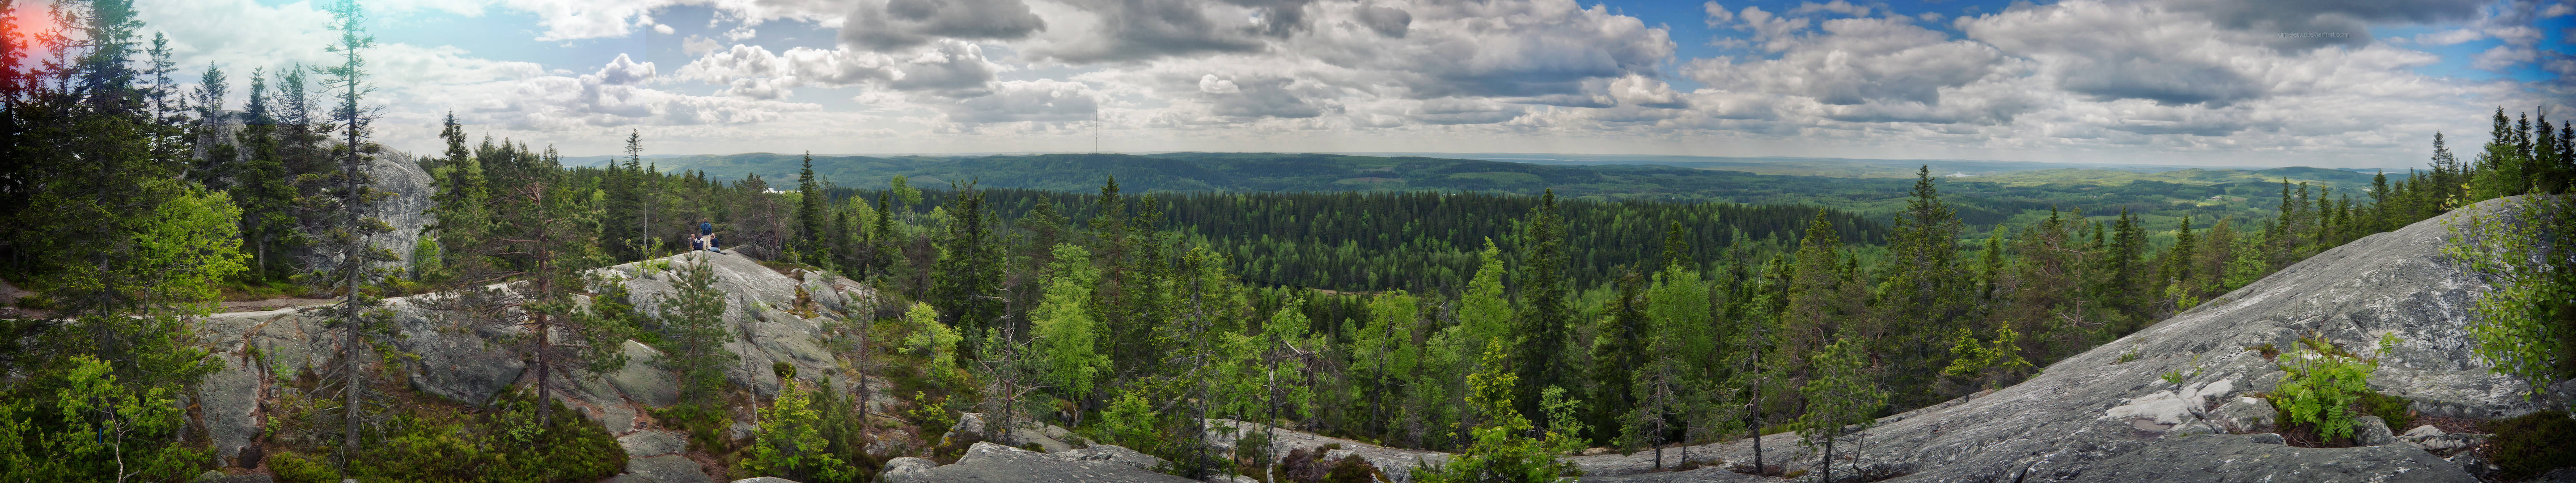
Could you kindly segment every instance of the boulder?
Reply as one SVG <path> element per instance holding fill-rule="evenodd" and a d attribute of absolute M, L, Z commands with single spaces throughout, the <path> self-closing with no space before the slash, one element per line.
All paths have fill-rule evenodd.
<path fill-rule="evenodd" d="M 2358 446 L 2372 446 L 2393 444 L 2399 442 L 2385 423 L 2383 419 L 2376 416 L 2361 416 L 2355 418 L 2353 439 Z"/>
<path fill-rule="evenodd" d="M 2462 433 L 2448 433 L 2431 425 L 2420 425 L 2396 437 L 2399 441 L 2415 447 L 2436 452 L 2460 449 L 2482 444 L 2492 435 L 2486 434 Z"/>
<path fill-rule="evenodd" d="M 1098 460 L 1087 461 L 1065 456 L 1037 452 L 985 442 L 978 442 L 969 447 L 956 463 L 923 470 L 903 481 L 927 483 L 1008 482 L 1045 483 L 1192 483 L 1187 479 L 1137 468 L 1124 463 Z"/>
<path fill-rule="evenodd" d="M 645 430 L 617 438 L 619 443 L 629 457 L 645 457 L 683 453 L 687 450 L 687 442 L 684 435 L 676 431 L 654 430 Z"/>
<path fill-rule="evenodd" d="M 2302 448 L 2254 442 L 2245 435 L 2222 434 L 2167 438 L 2080 466 L 2031 464 L 2003 469 L 2005 481 L 2223 482 L 2352 481 L 2391 482 L 2462 482 L 2475 480 L 2453 464 L 2416 449 L 2398 445 L 2345 448 Z"/>
<path fill-rule="evenodd" d="M 885 483 L 923 483 L 929 470 L 938 466 L 934 461 L 924 458 L 908 456 L 891 458 L 885 464 L 885 469 L 878 481 Z"/>
<path fill-rule="evenodd" d="M 679 382 L 675 373 L 662 367 L 660 359 L 662 352 L 638 342 L 630 340 L 623 343 L 623 352 L 628 358 L 627 365 L 610 375 L 610 382 L 615 386 L 616 390 L 635 402 L 658 408 L 670 406 L 677 403 Z"/>
<path fill-rule="evenodd" d="M 608 481 L 614 483 L 710 483 L 714 481 L 698 463 L 680 455 L 665 455 L 652 457 L 630 458 L 625 472 Z"/>
<path fill-rule="evenodd" d="M 1063 428 L 1051 425 L 1043 425 L 1023 419 L 1004 424 L 987 422 L 988 418 L 982 413 L 962 413 L 960 418 L 942 438 L 943 443 L 958 441 L 991 441 L 1014 447 L 1036 444 L 1047 453 L 1059 453 L 1072 449 L 1071 445 L 1065 441 L 1072 434 Z"/>

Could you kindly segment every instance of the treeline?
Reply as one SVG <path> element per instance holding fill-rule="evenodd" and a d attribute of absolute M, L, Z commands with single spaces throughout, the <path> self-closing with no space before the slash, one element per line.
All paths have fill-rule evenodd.
<path fill-rule="evenodd" d="M 1508 251 L 1518 247 L 1517 224 L 1540 201 L 1540 197 L 1485 193 L 1382 192 L 1295 193 L 1151 193 L 1139 196 L 1126 215 L 1137 220 L 1144 211 L 1154 212 L 1155 230 L 1176 231 L 1192 246 L 1206 246 L 1226 256 L 1231 271 L 1258 285 L 1315 288 L 1354 292 L 1402 289 L 1418 292 L 1450 292 L 1463 288 L 1487 239 Z M 1714 260 L 1740 244 L 1773 251 L 1797 239 L 1820 210 L 1832 221 L 1841 236 L 1863 246 L 1883 243 L 1887 227 L 1848 213 L 1810 206 L 1713 203 L 1606 202 L 1565 199 L 1561 204 L 1569 227 L 1571 270 L 1578 286 L 1598 286 L 1616 276 L 1616 267 L 1642 264 L 1659 256 L 1660 227 L 1678 221 L 1694 230 L 1708 230 L 1710 243 L 1692 248 L 1694 260 Z M 1089 195 L 1053 191 L 979 188 L 988 209 L 1016 229 L 1043 203 L 1063 218 L 1090 219 L 1099 208 Z M 944 210 L 956 201 L 956 191 L 917 191 L 919 209 Z M 881 191 L 829 187 L 823 191 L 832 200 L 872 200 Z M 861 219 L 872 215 L 872 206 L 850 206 Z"/>

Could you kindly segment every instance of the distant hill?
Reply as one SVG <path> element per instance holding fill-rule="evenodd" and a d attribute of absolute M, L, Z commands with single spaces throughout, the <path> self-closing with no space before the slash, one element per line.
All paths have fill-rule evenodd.
<path fill-rule="evenodd" d="M 815 156 L 815 171 L 837 187 L 883 189 L 891 176 L 902 175 L 914 186 L 937 189 L 952 181 L 977 181 L 983 186 L 1090 192 L 1112 175 L 1130 192 L 1253 192 L 1410 190 L 1536 194 L 1549 187 L 1566 197 L 1824 205 L 1883 219 L 1902 207 L 1914 168 L 1904 168 L 1905 177 L 1765 174 L 1737 170 L 1693 167 L 1728 161 L 1699 161 L 1695 166 L 1672 166 L 1640 160 L 1615 164 L 1549 164 L 1435 157 L 1316 154 L 1182 152 L 1158 154 L 1057 154 L 973 156 Z M 1929 161 L 1942 176 L 1940 186 L 1968 224 L 1985 225 L 2031 217 L 2054 206 L 2092 217 L 2114 216 L 2124 207 L 2146 215 L 2148 227 L 2169 228 L 2187 215 L 2202 219 L 2268 217 L 2277 200 L 2282 179 L 2333 189 L 2337 195 L 2365 199 L 2372 174 L 2350 170 L 2299 167 L 2258 170 L 2168 168 L 2151 170 L 2132 166 L 2073 168 L 2055 164 L 1978 161 Z M 801 154 L 750 153 L 729 155 L 661 156 L 648 160 L 664 171 L 698 170 L 718 179 L 736 179 L 755 173 L 777 184 L 792 182 L 800 168 Z M 1858 160 L 1808 160 L 1815 172 L 1831 172 Z M 566 164 L 598 166 L 610 157 L 568 158 Z M 1784 159 L 1763 162 L 1776 171 L 1797 161 Z M 1868 170 L 1894 169 L 1894 161 L 1880 160 Z"/>

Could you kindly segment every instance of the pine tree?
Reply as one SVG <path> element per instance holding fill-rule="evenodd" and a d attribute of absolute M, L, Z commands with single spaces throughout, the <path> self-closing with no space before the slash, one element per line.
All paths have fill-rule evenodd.
<path fill-rule="evenodd" d="M 660 368 L 677 373 L 680 403 L 711 414 L 721 410 L 721 398 L 725 380 L 724 370 L 738 357 L 724 346 L 733 338 L 723 317 L 730 304 L 726 293 L 716 288 L 717 274 L 706 252 L 694 252 L 673 262 L 673 293 L 665 296 L 657 305 L 665 357 L 659 358 Z"/>
<path fill-rule="evenodd" d="M 1832 466 L 1836 459 L 1836 442 L 1875 422 L 1874 415 L 1887 404 L 1888 393 L 1877 385 L 1875 377 L 1865 364 L 1865 353 L 1858 338 L 1843 337 L 1826 346 L 1811 359 L 1814 374 L 1800 389 L 1808 402 L 1807 411 L 1799 417 L 1796 426 L 1803 443 L 1823 446 L 1823 461 L 1817 466 L 1823 472 L 1822 481 L 1833 481 L 1831 476 Z"/>

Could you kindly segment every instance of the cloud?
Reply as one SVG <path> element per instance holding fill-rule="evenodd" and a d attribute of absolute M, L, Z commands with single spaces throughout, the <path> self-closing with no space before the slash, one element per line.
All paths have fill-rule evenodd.
<path fill-rule="evenodd" d="M 888 49 L 918 46 L 941 38 L 979 40 L 1011 40 L 1024 38 L 1046 28 L 1046 22 L 1031 11 L 1023 0 L 884 0 L 861 2 L 844 20 L 839 34 L 842 41 L 872 49 Z"/>
<path fill-rule="evenodd" d="M 1865 6 L 1855 5 L 1842 0 L 1833 0 L 1827 3 L 1821 4 L 1813 2 L 1802 2 L 1801 5 L 1788 11 L 1787 15 L 1802 15 L 1820 12 L 1831 12 L 1856 17 L 1864 17 L 1869 14 L 1870 8 Z"/>
<path fill-rule="evenodd" d="M 1448 125 L 1459 124 L 1488 124 L 1509 121 L 1522 115 L 1525 109 L 1517 106 L 1476 99 L 1450 97 L 1422 101 L 1406 115 L 1417 122 Z"/>
<path fill-rule="evenodd" d="M 2019 9 L 1982 17 L 1961 19 L 1958 24 L 1968 37 L 1995 46 L 2007 54 L 2040 60 L 2057 80 L 2058 87 L 2099 100 L 2144 99 L 2163 104 L 2205 104 L 2219 106 L 2264 95 L 2267 85 L 2238 70 L 2243 58 L 2268 55 L 2261 51 L 2262 36 L 2223 31 L 2213 21 L 2143 5 L 2077 0 L 2042 8 Z"/>
<path fill-rule="evenodd" d="M 1236 118 L 1312 118 L 1323 114 L 1323 109 L 1297 94 L 1293 79 L 1271 77 L 1263 78 L 1242 79 L 1238 82 L 1227 81 L 1233 92 L 1203 92 L 1201 98 L 1210 104 L 1209 112 L 1214 115 Z"/>
<path fill-rule="evenodd" d="M 1361 6 L 1354 11 L 1356 19 L 1359 23 L 1384 36 L 1403 39 L 1407 34 L 1412 20 L 1411 14 L 1403 9 L 1376 5 Z"/>
<path fill-rule="evenodd" d="M 2228 30 L 2273 36 L 2262 38 L 2264 44 L 2279 48 L 2303 50 L 2333 45 L 2355 46 L 2370 43 L 2369 25 L 2373 23 L 2421 24 L 2472 19 L 2493 0 L 2414 0 L 2359 2 L 2339 0 L 2284 0 L 2261 2 L 2225 0 L 2164 0 L 2160 6 L 2171 11 L 2196 14 Z M 2345 34 L 2340 36 L 2278 36 L 2282 33 L 2299 34 Z"/>
<path fill-rule="evenodd" d="M 1082 83 L 1045 80 L 1033 81 L 1003 81 L 992 94 L 960 100 L 940 107 L 948 121 L 960 123 L 1042 122 L 1088 121 L 1098 113 L 1098 102 L 1090 87 Z"/>
<path fill-rule="evenodd" d="M 2425 45 L 2440 46 L 2452 45 L 2480 39 L 2485 37 L 2484 33 L 2471 29 L 2462 28 L 2430 33 L 2420 34 L 2411 39 L 2416 43 Z"/>
<path fill-rule="evenodd" d="M 932 93 L 952 97 L 979 96 L 1005 67 L 985 58 L 980 45 L 952 40 L 945 40 L 903 55 L 843 48 L 825 49 L 798 47 L 777 54 L 761 46 L 739 45 L 704 55 L 678 70 L 676 78 L 729 85 L 721 94 L 756 99 L 778 99 L 790 94 L 790 89 L 801 86 L 843 87 L 864 84 L 897 91 Z"/>
<path fill-rule="evenodd" d="M 1214 74 L 1208 74 L 1199 81 L 1200 92 L 1212 94 L 1230 94 L 1240 92 L 1240 88 L 1230 79 L 1222 79 Z"/>
<path fill-rule="evenodd" d="M 1732 22 L 1735 17 L 1732 11 L 1715 1 L 1711 1 L 1703 3 L 1703 10 L 1706 16 L 1705 23 L 1707 27 L 1718 27 Z"/>

